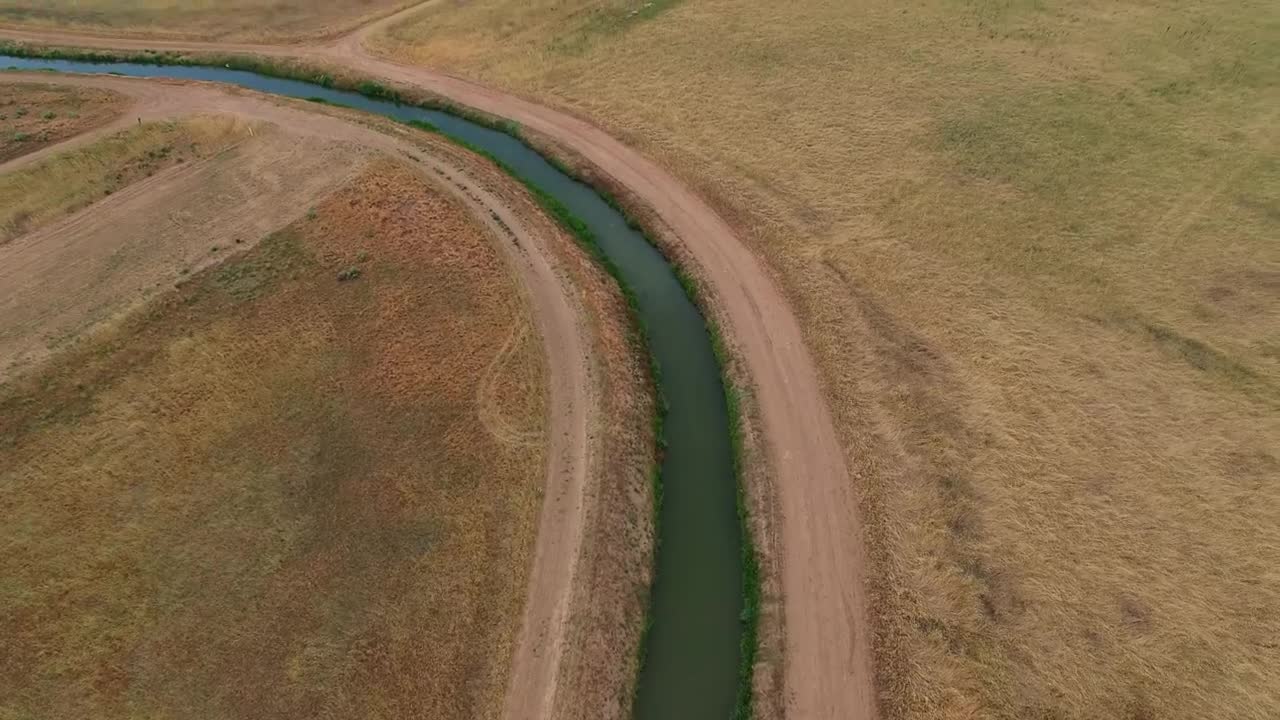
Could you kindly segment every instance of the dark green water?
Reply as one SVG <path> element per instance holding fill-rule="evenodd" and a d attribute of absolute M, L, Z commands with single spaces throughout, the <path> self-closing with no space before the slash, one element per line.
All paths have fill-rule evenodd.
<path fill-rule="evenodd" d="M 663 499 L 659 517 L 659 543 L 645 663 L 640 676 L 635 715 L 639 720 L 700 720 L 731 717 L 737 695 L 743 601 L 739 527 L 725 394 L 704 319 L 685 293 L 665 259 L 590 187 L 569 177 L 514 137 L 445 113 L 388 102 L 304 82 L 221 68 L 112 63 L 108 65 L 60 60 L 27 59 L 0 55 L 0 63 L 18 68 L 216 81 L 290 97 L 323 99 L 403 121 L 417 120 L 431 123 L 444 134 L 490 152 L 522 177 L 552 195 L 588 225 L 638 300 L 638 312 L 648 331 L 649 343 L 660 370 L 668 407 L 665 428 L 667 446 L 662 467 Z"/>

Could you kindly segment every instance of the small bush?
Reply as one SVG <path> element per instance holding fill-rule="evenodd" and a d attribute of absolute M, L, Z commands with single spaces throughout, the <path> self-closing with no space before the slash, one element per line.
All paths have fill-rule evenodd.
<path fill-rule="evenodd" d="M 56 113 L 52 111 L 46 111 L 41 115 L 42 119 L 47 120 L 51 120 L 56 118 Z"/>
<path fill-rule="evenodd" d="M 30 137 L 28 133 L 22 132 L 16 132 L 13 136 L 13 142 L 22 142 L 26 141 Z"/>
<path fill-rule="evenodd" d="M 361 270 L 356 267 L 350 267 L 338 273 L 337 278 L 338 282 L 347 282 L 357 280 L 361 275 Z"/>
<path fill-rule="evenodd" d="M 370 98 L 379 99 L 390 101 L 398 104 L 402 102 L 402 97 L 399 92 L 374 81 L 366 81 L 359 82 L 356 86 L 357 92 Z"/>

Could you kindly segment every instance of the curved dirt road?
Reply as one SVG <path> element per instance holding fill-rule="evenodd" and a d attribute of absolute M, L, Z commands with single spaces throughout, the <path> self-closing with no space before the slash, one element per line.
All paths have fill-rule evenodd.
<path fill-rule="evenodd" d="M 205 113 L 216 113 L 272 123 L 294 134 L 357 144 L 397 157 L 407 155 L 419 161 L 411 164 L 427 181 L 465 203 L 475 219 L 487 227 L 526 291 L 548 363 L 550 390 L 546 479 L 524 616 L 504 703 L 504 716 L 550 715 L 571 590 L 582 541 L 585 493 L 596 450 L 588 430 L 597 425 L 600 396 L 591 367 L 587 322 L 575 289 L 567 287 L 548 236 L 531 228 L 495 186 L 516 186 L 486 163 L 457 162 L 468 155 L 439 140 L 451 152 L 433 152 L 431 148 L 311 108 L 303 109 L 256 93 L 210 84 L 100 76 L 53 75 L 42 73 L 0 73 L 0 82 L 39 82 L 107 88 L 128 96 L 134 104 L 127 123 Z M 90 132 L 70 143 L 76 146 L 110 131 L 114 124 Z M 0 165 L 0 173 L 31 162 L 29 155 Z M 66 150 L 71 145 L 62 142 L 53 149 Z M 0 267 L 0 285 L 4 285 L 4 268 Z"/>
<path fill-rule="evenodd" d="M 593 125 L 568 114 L 455 77 L 374 57 L 365 52 L 362 39 L 423 9 L 419 5 L 383 19 L 332 42 L 311 47 L 294 47 L 123 40 L 100 37 L 0 29 L 0 38 L 74 47 L 240 52 L 338 63 L 367 75 L 419 88 L 472 108 L 516 122 L 572 150 L 643 201 L 659 215 L 699 265 L 746 366 L 758 404 L 780 515 L 781 563 L 785 632 L 785 709 L 793 719 L 870 719 L 878 717 L 865 582 L 866 565 L 859 508 L 816 367 L 804 343 L 799 323 L 761 261 L 708 204 L 667 171 Z"/>

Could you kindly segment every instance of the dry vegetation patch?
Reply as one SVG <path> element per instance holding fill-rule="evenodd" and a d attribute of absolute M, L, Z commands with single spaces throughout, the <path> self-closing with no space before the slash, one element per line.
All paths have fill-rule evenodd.
<path fill-rule="evenodd" d="M 2 83 L 0 87 L 0 163 L 13 159 L 103 125 L 119 117 L 127 103 L 123 96 L 106 90 L 31 83 Z"/>
<path fill-rule="evenodd" d="M 402 168 L 384 164 L 328 198 L 309 216 L 234 259 L 210 268 L 94 340 L 0 390 L 0 637 L 0 717 L 491 717 L 498 706 L 522 600 L 543 469 L 544 367 L 536 341 L 505 345 L 510 329 L 529 322 L 504 263 L 466 211 Z M 476 402 L 487 384 L 507 425 L 520 428 L 527 441 L 513 444 L 488 432 Z"/>
<path fill-rule="evenodd" d="M 249 126 L 227 116 L 206 116 L 180 121 L 143 123 L 88 145 L 42 160 L 33 165 L 0 176 L 0 245 L 55 220 L 75 212 L 100 199 L 167 168 L 212 156 L 249 136 Z M 0 92 L 12 86 L 0 83 Z"/>
<path fill-rule="evenodd" d="M 337 34 L 412 3 L 408 0 L 345 0 L 341 2 L 313 0 L 0 0 L 0 22 L 24 26 L 65 29 L 155 37 L 178 37 L 203 40 L 216 39 L 258 40 L 273 39 L 296 39 Z"/>
<path fill-rule="evenodd" d="M 710 199 L 780 274 L 819 360 L 870 526 L 882 703 L 890 718 L 1264 717 L 1279 704 L 1280 583 L 1268 569 L 1280 563 L 1280 283 L 1280 123 L 1280 12 L 1274 3 L 1211 0 L 1160 8 L 1144 3 L 892 2 L 708 0 L 692 3 L 481 0 L 438 5 L 379 41 L 390 54 L 553 102 L 590 117 L 678 172 Z"/>
<path fill-rule="evenodd" d="M 236 118 L 202 115 L 175 125 L 143 130 L 49 160 L 0 179 L 0 197 L 14 198 L 5 210 L 33 208 L 26 222 L 41 226 L 0 246 L 0 341 L 0 381 L 40 361 L 170 288 L 177 279 L 210 265 L 305 214 L 309 206 L 359 171 L 364 155 L 351 147 L 311 137 L 297 137 L 268 125 L 251 126 Z M 89 205 L 76 213 L 62 214 L 82 203 Z"/>

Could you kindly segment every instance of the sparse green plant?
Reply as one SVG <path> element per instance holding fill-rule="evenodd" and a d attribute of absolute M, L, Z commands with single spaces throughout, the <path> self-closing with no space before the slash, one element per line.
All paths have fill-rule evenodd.
<path fill-rule="evenodd" d="M 387 100 L 392 102 L 399 103 L 404 100 L 403 96 L 397 91 L 378 82 L 370 80 L 366 80 L 358 83 L 355 89 L 360 93 L 368 97 Z"/>
<path fill-rule="evenodd" d="M 41 118 L 45 120 L 50 120 L 55 119 L 57 115 L 54 111 L 50 110 L 42 113 Z"/>
<path fill-rule="evenodd" d="M 338 273 L 337 278 L 338 282 L 347 282 L 356 280 L 361 276 L 362 272 L 358 267 L 349 267 Z"/>

